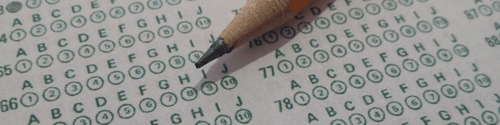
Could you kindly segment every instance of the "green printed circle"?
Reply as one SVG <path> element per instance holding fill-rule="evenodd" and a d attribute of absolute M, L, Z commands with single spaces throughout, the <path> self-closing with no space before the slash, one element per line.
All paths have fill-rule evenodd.
<path fill-rule="evenodd" d="M 412 95 L 408 96 L 406 99 L 405 97 L 405 102 L 408 107 L 413 110 L 419 110 L 422 106 L 423 105 L 422 102 L 419 97 L 414 95 Z"/>
<path fill-rule="evenodd" d="M 120 37 L 118 42 L 120 46 L 122 46 L 124 48 L 129 48 L 133 46 L 135 42 L 135 38 L 130 35 L 125 35 Z"/>
<path fill-rule="evenodd" d="M 299 55 L 296 59 L 296 64 L 301 68 L 305 68 L 309 67 L 312 63 L 311 58 L 306 55 Z"/>
<path fill-rule="evenodd" d="M 467 47 L 461 44 L 456 44 L 458 45 L 455 45 L 453 49 L 455 54 L 456 54 L 461 57 L 466 57 L 469 53 L 469 51 Z"/>
<path fill-rule="evenodd" d="M 323 29 L 325 29 L 329 27 L 330 25 L 330 23 L 328 19 L 324 17 L 319 17 L 315 19 L 315 24 L 318 28 Z"/>
<path fill-rule="evenodd" d="M 446 124 L 448 125 L 460 125 L 458 123 L 452 122 L 450 123 Z"/>
<path fill-rule="evenodd" d="M 136 111 L 135 107 L 132 105 L 127 103 L 122 105 L 118 108 L 119 109 L 117 111 L 118 115 L 121 119 L 128 119 L 134 116 Z"/>
<path fill-rule="evenodd" d="M 242 124 L 246 124 L 250 122 L 252 119 L 252 115 L 251 111 L 250 111 L 247 109 L 240 109 L 236 112 L 235 117 L 236 121 L 237 121 Z"/>
<path fill-rule="evenodd" d="M 447 20 L 443 17 L 437 16 L 439 17 L 435 17 L 433 20 L 434 25 L 437 27 L 441 29 L 446 28 L 449 24 Z"/>
<path fill-rule="evenodd" d="M 366 125 L 367 123 L 366 119 L 362 114 L 358 113 L 355 113 L 351 115 L 350 114 L 349 118 L 351 125 Z"/>
<path fill-rule="evenodd" d="M 56 87 L 50 87 L 46 89 L 45 89 L 42 96 L 43 96 L 44 99 L 49 102 L 57 100 L 60 97 L 61 93 L 60 95 L 60 90 Z"/>
<path fill-rule="evenodd" d="M 221 85 L 224 89 L 229 90 L 233 89 L 237 86 L 238 82 L 236 78 L 232 76 L 224 76 L 220 82 Z"/>
<path fill-rule="evenodd" d="M 320 100 L 324 100 L 328 98 L 329 92 L 329 91 L 326 87 L 322 86 L 316 86 L 313 90 L 312 92 L 314 97 Z"/>
<path fill-rule="evenodd" d="M 188 56 L 189 60 L 193 63 L 197 63 L 195 62 L 197 61 L 201 58 L 204 53 L 202 51 L 198 50 L 193 50 L 195 51 L 191 51 Z"/>
<path fill-rule="evenodd" d="M 399 3 L 404 6 L 409 6 L 413 5 L 413 0 L 399 0 Z"/>
<path fill-rule="evenodd" d="M 481 87 L 485 88 L 490 86 L 492 82 L 491 80 L 487 75 L 483 74 L 479 74 L 475 76 L 475 80 L 477 84 Z"/>
<path fill-rule="evenodd" d="M 399 68 L 400 67 L 394 64 L 388 64 L 385 68 L 385 73 L 389 76 L 395 78 L 393 77 L 397 77 L 400 76 L 401 72 L 401 69 Z"/>
<path fill-rule="evenodd" d="M 399 38 L 399 36 L 397 32 L 393 30 L 388 30 L 384 31 L 383 35 L 386 41 L 393 42 L 397 42 Z"/>
<path fill-rule="evenodd" d="M 47 54 L 44 54 L 38 57 L 36 62 L 39 67 L 41 68 L 45 68 L 50 67 L 54 60 L 53 59 L 51 55 Z"/>
<path fill-rule="evenodd" d="M 351 8 L 349 11 L 349 16 L 354 19 L 357 20 L 362 19 L 364 15 L 363 11 L 359 8 L 353 7 L 355 8 Z"/>
<path fill-rule="evenodd" d="M 342 24 L 346 23 L 347 19 L 347 16 L 344 14 L 340 12 L 339 12 L 332 14 L 331 19 L 332 17 L 332 21 L 337 24 Z"/>
<path fill-rule="evenodd" d="M 480 5 L 478 8 L 479 13 L 480 13 L 484 16 L 491 16 L 493 13 L 493 11 L 489 6 L 485 5 Z"/>
<path fill-rule="evenodd" d="M 176 56 L 172 56 L 169 60 L 169 64 L 172 68 L 176 69 L 180 69 L 181 68 L 185 65 L 185 60 L 182 56 L 178 55 L 174 55 Z"/>
<path fill-rule="evenodd" d="M 426 90 L 423 94 L 424 99 L 429 103 L 432 104 L 437 104 L 440 100 L 440 96 L 436 91 L 432 90 Z"/>
<path fill-rule="evenodd" d="M 416 35 L 416 31 L 412 26 L 408 25 L 405 25 L 401 27 L 400 30 L 401 34 L 406 37 L 409 38 L 411 38 L 415 36 Z"/>
<path fill-rule="evenodd" d="M 119 18 L 123 17 L 125 14 L 125 9 L 123 7 L 119 6 L 115 7 L 113 7 L 109 12 L 109 14 L 111 17 L 116 19 Z"/>
<path fill-rule="evenodd" d="M 209 18 L 202 16 L 204 17 L 201 17 L 197 18 L 196 22 L 196 26 L 202 29 L 206 29 L 210 27 L 211 25 L 211 20 Z M 181 1 L 179 0 L 178 0 L 179 2 Z"/>
<path fill-rule="evenodd" d="M 206 121 L 201 121 L 203 120 L 196 122 L 195 125 L 209 125 L 211 124 Z"/>
<path fill-rule="evenodd" d="M 428 33 L 432 31 L 432 26 L 429 22 L 425 21 L 419 21 L 417 24 L 417 29 L 423 33 Z"/>
<path fill-rule="evenodd" d="M 144 43 L 149 43 L 154 40 L 155 36 L 153 32 L 149 30 L 145 30 L 141 32 L 140 32 L 138 36 L 139 40 Z"/>
<path fill-rule="evenodd" d="M 299 91 L 294 94 L 294 99 L 295 103 L 296 103 L 301 106 L 305 106 L 306 105 L 310 102 L 310 98 L 309 94 L 306 93 L 302 91 Z"/>
<path fill-rule="evenodd" d="M 23 60 L 20 60 L 16 63 L 15 68 L 16 71 L 22 74 L 23 73 L 25 73 L 29 71 L 32 67 L 32 63 L 31 61 L 26 59 L 21 59 Z"/>
<path fill-rule="evenodd" d="M 212 81 L 207 81 L 203 83 L 201 87 L 202 92 L 206 95 L 209 96 L 214 94 L 218 91 L 218 87 L 216 83 Z"/>
<path fill-rule="evenodd" d="M 453 85 L 447 84 L 443 85 L 441 88 L 441 92 L 445 97 L 450 98 L 454 98 L 456 97 L 458 93 L 456 88 Z"/>
<path fill-rule="evenodd" d="M 129 5 L 129 11 L 133 14 L 137 14 L 142 13 L 144 9 L 144 5 L 140 2 L 135 2 Z"/>
<path fill-rule="evenodd" d="M 337 44 L 337 45 L 332 46 L 331 51 L 332 55 L 333 55 L 338 58 L 344 57 L 347 53 L 347 51 L 345 47 L 341 45 Z"/>
<path fill-rule="evenodd" d="M 93 46 L 86 44 L 82 46 L 78 49 L 80 50 L 78 51 L 80 56 L 84 58 L 90 58 L 95 52 L 95 48 Z"/>
<path fill-rule="evenodd" d="M 193 87 L 185 87 L 185 88 L 181 90 L 181 96 L 183 100 L 187 101 L 191 101 L 197 98 L 198 94 L 197 90 Z"/>
<path fill-rule="evenodd" d="M 191 31 L 193 28 L 192 24 L 189 22 L 187 21 L 184 21 L 180 22 L 177 26 L 177 30 L 182 33 L 185 34 L 191 32 Z"/>
<path fill-rule="evenodd" d="M 495 125 L 497 124 L 499 120 L 496 114 L 493 112 L 489 110 L 485 111 L 484 111 L 481 116 L 484 123 L 488 124 L 489 125 Z"/>
<path fill-rule="evenodd" d="M 343 94 L 347 91 L 347 87 L 345 83 L 342 81 L 338 80 L 334 80 L 331 84 L 330 88 L 334 93 L 339 94 Z"/>
<path fill-rule="evenodd" d="M 152 62 L 149 65 L 149 69 L 152 73 L 157 74 L 163 73 L 166 68 L 166 64 L 162 61 L 160 60 L 156 60 Z"/>
<path fill-rule="evenodd" d="M 377 15 L 379 14 L 381 10 L 380 6 L 374 3 L 370 3 L 366 5 L 365 9 L 369 14 L 373 15 Z"/>
<path fill-rule="evenodd" d="M 402 64 L 404 69 L 410 72 L 414 72 L 418 70 L 419 66 L 419 64 L 417 63 L 418 62 L 412 59 L 406 59 L 402 62 L 404 63 Z"/>
<path fill-rule="evenodd" d="M 59 121 L 53 124 L 54 125 L 68 125 L 66 123 L 62 121 Z"/>
<path fill-rule="evenodd" d="M 98 76 L 92 76 L 94 77 L 90 77 L 87 81 L 87 87 L 91 90 L 93 91 L 98 90 L 103 87 L 104 83 L 104 81 L 102 77 Z"/>
<path fill-rule="evenodd" d="M 38 24 L 34 26 L 33 26 L 30 31 L 31 35 L 35 37 L 39 37 L 44 35 L 47 31 L 46 27 L 42 24 Z"/>
<path fill-rule="evenodd" d="M 313 30 L 313 26 L 308 22 L 301 22 L 297 25 L 297 29 L 304 34 L 308 34 L 312 32 Z"/>
<path fill-rule="evenodd" d="M 277 42 L 279 38 L 278 34 L 274 31 L 270 31 L 262 35 L 262 37 L 264 41 L 271 44 Z"/>
<path fill-rule="evenodd" d="M 382 2 L 382 6 L 386 9 L 390 11 L 395 10 L 397 7 L 397 3 L 395 1 L 391 0 L 385 0 Z"/>
<path fill-rule="evenodd" d="M 352 40 L 349 42 L 349 46 L 350 50 L 356 53 L 361 52 L 364 50 L 364 45 L 361 41 L 357 40 Z"/>
<path fill-rule="evenodd" d="M 294 28 L 289 26 L 283 26 L 285 27 L 281 28 L 280 32 L 281 36 L 282 36 L 289 39 L 294 37 L 296 34 L 296 32 Z"/>
<path fill-rule="evenodd" d="M 115 71 L 111 72 L 108 76 L 108 82 L 114 85 L 118 85 L 122 83 L 123 83 L 123 82 L 125 79 L 125 74 L 121 71 Z"/>
<path fill-rule="evenodd" d="M 75 55 L 72 51 L 68 49 L 65 49 L 63 50 L 58 53 L 58 60 L 63 63 L 68 63 L 68 62 L 72 61 Z"/>
<path fill-rule="evenodd" d="M 493 2 L 492 6 L 495 11 L 500 12 L 500 1 L 497 1 Z"/>
<path fill-rule="evenodd" d="M 347 125 L 344 120 L 340 119 L 336 119 L 334 120 L 329 124 L 332 125 Z"/>
<path fill-rule="evenodd" d="M 458 87 L 463 91 L 467 93 L 469 93 L 473 92 L 475 88 L 474 89 L 474 84 L 468 79 L 463 79 L 458 82 Z"/>
<path fill-rule="evenodd" d="M 97 123 L 100 124 L 108 124 L 112 122 L 114 118 L 114 116 L 112 112 L 108 110 L 102 110 L 98 112 L 95 118 Z"/>
<path fill-rule="evenodd" d="M 85 25 L 87 20 L 86 19 L 83 15 L 78 15 L 74 17 L 73 17 L 70 22 L 72 26 L 76 28 L 80 28 L 84 26 Z"/>
<path fill-rule="evenodd" d="M 140 110 L 144 113 L 149 113 L 155 110 L 156 108 L 156 102 L 151 98 L 145 98 L 141 100 L 139 106 Z"/>
<path fill-rule="evenodd" d="M 100 52 L 101 51 L 105 53 L 108 53 L 113 51 L 115 47 L 115 43 L 113 41 L 109 40 L 103 40 L 99 45 Z"/>
<path fill-rule="evenodd" d="M 90 16 L 90 18 L 93 23 L 100 23 L 104 21 L 105 21 L 106 17 L 106 14 L 102 11 L 97 11 L 93 12 Z"/>
<path fill-rule="evenodd" d="M 289 72 L 293 71 L 294 66 L 292 62 L 285 59 L 286 60 L 281 60 L 278 64 L 278 68 L 281 72 L 286 74 L 287 73 L 291 73 Z"/>
<path fill-rule="evenodd" d="M 380 122 L 384 120 L 385 119 L 385 115 L 384 111 L 380 108 L 376 107 L 373 107 L 369 109 L 368 114 L 369 118 L 374 121 L 376 122 Z"/>
<path fill-rule="evenodd" d="M 37 8 L 41 5 L 42 1 L 40 0 L 26 0 L 26 6 L 31 9 L 33 9 Z"/>
<path fill-rule="evenodd" d="M 149 0 L 147 3 L 148 7 L 153 10 L 156 10 L 162 7 L 163 4 L 161 0 Z"/>
<path fill-rule="evenodd" d="M 226 115 L 222 114 L 218 116 L 217 116 L 214 122 L 215 122 L 215 125 L 232 125 L 232 121 L 230 117 Z"/>
<path fill-rule="evenodd" d="M 435 57 L 429 54 L 425 53 L 420 56 L 420 61 L 424 66 L 431 67 L 435 65 L 436 61 L 436 59 L 434 58 Z"/>
<path fill-rule="evenodd" d="M 137 65 L 132 67 L 131 67 L 128 72 L 129 76 L 133 79 L 135 80 L 140 79 L 146 74 L 146 71 L 144 67 L 139 65 Z"/>
<path fill-rule="evenodd" d="M 476 118 L 472 116 L 469 116 L 465 118 L 464 121 L 464 125 L 481 125 L 481 122 Z"/>
<path fill-rule="evenodd" d="M 80 94 L 83 89 L 83 87 L 80 82 L 76 81 L 72 81 L 73 82 L 69 82 L 67 85 L 66 83 L 65 89 L 65 93 L 70 96 L 74 96 Z"/>
<path fill-rule="evenodd" d="M 367 73 L 366 78 L 367 76 L 368 80 L 374 83 L 379 83 L 383 80 L 383 76 L 381 72 L 378 70 L 374 69 L 370 69 Z"/>
<path fill-rule="evenodd" d="M 164 38 L 168 38 L 172 36 L 173 36 L 174 31 L 172 27 L 168 26 L 163 26 L 159 28 L 157 32 L 160 37 Z"/>
<path fill-rule="evenodd" d="M 382 43 L 382 41 L 380 37 L 376 35 L 370 35 L 366 37 L 366 43 L 371 47 L 379 47 Z"/>
<path fill-rule="evenodd" d="M 73 121 L 73 125 L 91 125 L 92 123 L 91 119 L 88 117 L 84 115 L 82 116 L 80 116 L 74 119 L 76 120 Z"/>
<path fill-rule="evenodd" d="M 351 86 L 357 89 L 359 89 L 363 88 L 366 82 L 365 81 L 363 77 L 359 75 L 353 75 L 349 78 L 349 82 Z"/>
<path fill-rule="evenodd" d="M 314 58 L 317 62 L 322 63 L 327 62 L 329 59 L 329 54 L 324 50 L 316 50 L 313 55 L 314 55 Z"/>
<path fill-rule="evenodd" d="M 47 3 L 51 5 L 57 4 L 60 0 L 46 0 Z"/>
<path fill-rule="evenodd" d="M 403 114 L 404 110 L 403 105 L 402 107 L 401 103 L 394 101 L 389 102 L 386 106 L 386 110 L 392 115 L 395 116 L 399 116 Z"/>
<path fill-rule="evenodd" d="M 178 98 L 177 97 L 174 93 L 170 92 L 165 92 L 167 93 L 163 93 L 160 98 L 160 101 L 163 106 L 168 107 L 174 106 L 177 102 Z"/>
<path fill-rule="evenodd" d="M 453 56 L 451 52 L 446 49 L 439 49 L 437 53 L 437 57 L 441 60 L 447 62 L 451 61 L 453 58 Z"/>
<path fill-rule="evenodd" d="M 26 36 L 26 31 L 23 29 L 22 29 L 18 28 L 20 29 L 15 29 L 15 30 L 11 32 L 10 37 L 10 39 L 14 41 L 14 42 L 18 42 L 23 40 Z"/>
<path fill-rule="evenodd" d="M 20 103 L 25 107 L 30 107 L 36 105 L 38 101 L 38 95 L 36 93 L 32 92 L 28 92 L 26 93 L 21 96 Z"/>
<path fill-rule="evenodd" d="M 180 4 L 181 0 L 166 0 L 166 2 L 170 5 L 174 5 L 172 6 Z"/>

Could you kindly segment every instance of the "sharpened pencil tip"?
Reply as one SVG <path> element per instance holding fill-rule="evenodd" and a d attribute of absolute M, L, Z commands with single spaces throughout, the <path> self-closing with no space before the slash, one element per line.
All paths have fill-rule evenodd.
<path fill-rule="evenodd" d="M 226 53 L 229 53 L 233 48 L 234 47 L 228 48 L 226 45 L 223 38 L 219 38 L 214 42 L 212 44 L 204 54 L 195 64 L 195 65 L 197 69 L 218 58 L 222 56 Z"/>

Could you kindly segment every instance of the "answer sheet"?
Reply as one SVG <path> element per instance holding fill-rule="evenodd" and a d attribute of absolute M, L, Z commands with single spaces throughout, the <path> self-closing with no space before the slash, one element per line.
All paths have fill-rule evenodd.
<path fill-rule="evenodd" d="M 500 113 L 499 57 L 500 41 L 500 0 L 316 0 L 288 23 L 268 32 L 199 69 L 195 68 L 194 64 L 242 8 L 248 0 L 1 0 L 0 8 L 0 125 L 94 125 L 98 124 L 127 125 L 235 125 L 243 124 L 256 125 L 472 125 L 498 125 Z"/>

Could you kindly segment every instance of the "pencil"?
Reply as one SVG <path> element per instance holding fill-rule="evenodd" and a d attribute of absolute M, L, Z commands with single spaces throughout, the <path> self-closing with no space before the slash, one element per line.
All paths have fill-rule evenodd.
<path fill-rule="evenodd" d="M 196 68 L 199 68 L 214 60 L 215 59 L 220 57 L 227 53 L 229 53 L 234 49 L 239 47 L 243 44 L 287 22 L 300 12 L 307 5 L 313 1 L 311 0 L 249 0 L 242 9 L 223 31 L 217 39 L 212 44 L 204 54 L 195 64 Z"/>

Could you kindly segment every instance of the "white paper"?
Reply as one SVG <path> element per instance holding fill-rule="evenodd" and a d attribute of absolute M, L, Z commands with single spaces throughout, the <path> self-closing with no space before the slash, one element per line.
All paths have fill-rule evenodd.
<path fill-rule="evenodd" d="M 400 124 L 413 125 L 426 124 L 433 125 L 456 124 L 476 125 L 483 124 L 498 124 L 500 113 L 500 103 L 498 79 L 498 52 L 500 32 L 500 1 L 472 0 L 463 1 L 447 0 L 382 0 L 346 1 L 319 0 L 315 1 L 289 22 L 197 70 L 193 62 L 211 45 L 210 41 L 219 35 L 245 4 L 246 0 L 178 0 L 120 1 L 28 0 L 24 1 L 0 1 L 0 21 L 2 25 L 0 32 L 0 125 L 30 124 L 34 125 L 65 124 L 127 124 L 136 125 L 159 124 L 217 125 L 240 124 L 269 125 L 284 124 L 302 125 L 307 124 L 357 125 L 362 124 Z M 84 18 L 86 23 L 78 22 Z"/>

